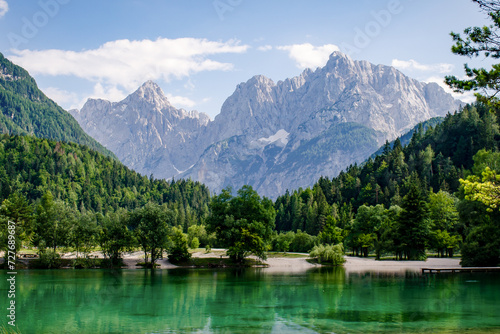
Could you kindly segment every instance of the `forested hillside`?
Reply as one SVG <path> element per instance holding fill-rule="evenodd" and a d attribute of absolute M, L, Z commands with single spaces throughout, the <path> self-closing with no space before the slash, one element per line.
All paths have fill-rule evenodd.
<path fill-rule="evenodd" d="M 72 265 L 87 267 L 99 265 L 87 255 L 98 245 L 112 264 L 118 264 L 122 252 L 141 246 L 144 250 L 146 263 L 150 257 L 153 263 L 160 256 L 164 248 L 187 257 L 187 238 L 184 233 L 191 232 L 190 245 L 197 248 L 200 241 L 207 245 L 209 238 L 202 225 L 209 213 L 210 192 L 204 185 L 190 180 L 168 181 L 149 178 L 130 170 L 118 161 L 78 144 L 59 142 L 27 136 L 14 136 L 3 134 L 0 138 L 0 209 L 0 241 L 2 250 L 11 245 L 7 225 L 15 225 L 15 247 L 18 251 L 22 246 L 36 247 L 41 257 L 39 265 L 43 268 L 59 267 L 61 263 L 57 251 L 59 247 L 72 247 L 85 259 L 79 259 Z"/>
<path fill-rule="evenodd" d="M 0 53 L 0 133 L 15 135 L 33 135 L 39 138 L 45 138 L 76 143 L 88 146 L 108 156 L 115 158 L 114 154 L 105 148 L 95 140 L 84 132 L 73 117 L 46 96 L 39 90 L 35 81 L 26 70 L 12 63 Z"/>
<path fill-rule="evenodd" d="M 131 210 L 143 206 L 149 202 L 168 205 L 179 213 L 180 225 L 189 225 L 198 221 L 208 212 L 209 190 L 202 184 L 189 180 L 169 181 L 152 179 L 132 171 L 116 160 L 105 156 L 84 146 L 71 143 L 64 143 L 27 136 L 18 136 L 0 135 L 0 200 L 4 200 L 14 193 L 22 194 L 30 202 L 36 202 L 49 191 L 54 198 L 60 200 L 81 212 L 87 211 L 103 213 L 112 212 L 120 208 Z"/>
<path fill-rule="evenodd" d="M 486 166 L 498 172 L 500 164 L 497 151 L 500 143 L 499 128 L 496 118 L 489 108 L 481 104 L 469 105 L 453 115 L 447 115 L 443 122 L 424 132 L 422 126 L 416 130 L 409 144 L 403 148 L 399 139 L 392 145 L 386 144 L 381 154 L 359 166 L 351 166 L 337 177 L 331 179 L 323 177 L 310 189 L 301 189 L 281 196 L 275 202 L 277 230 L 285 232 L 301 230 L 333 243 L 341 242 L 354 253 L 367 255 L 372 250 L 379 256 L 385 253 L 413 259 L 425 257 L 425 248 L 450 255 L 464 242 L 464 251 L 468 259 L 474 258 L 470 252 L 483 253 L 483 242 L 492 246 L 492 235 L 498 234 L 498 228 L 492 228 L 489 224 L 499 220 L 498 209 L 490 209 L 478 199 L 464 193 L 460 180 L 468 178 L 479 183 Z M 471 264 L 494 264 L 499 262 L 498 249 L 487 255 L 482 253 L 483 260 L 471 259 Z M 491 234 L 479 233 L 487 229 Z M 488 237 L 480 239 L 479 234 Z"/>

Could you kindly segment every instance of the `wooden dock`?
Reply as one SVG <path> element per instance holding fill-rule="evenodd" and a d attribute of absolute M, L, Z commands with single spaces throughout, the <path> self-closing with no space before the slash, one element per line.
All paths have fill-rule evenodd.
<path fill-rule="evenodd" d="M 429 274 L 448 273 L 463 273 L 484 272 L 500 272 L 500 267 L 457 267 L 455 268 L 422 268 L 422 274 L 426 274 L 425 273 Z"/>

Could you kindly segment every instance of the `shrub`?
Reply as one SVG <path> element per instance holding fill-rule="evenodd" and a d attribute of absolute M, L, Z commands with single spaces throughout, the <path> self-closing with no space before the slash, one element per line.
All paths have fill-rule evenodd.
<path fill-rule="evenodd" d="M 315 243 L 317 238 L 299 230 L 295 233 L 295 234 L 291 243 L 289 246 L 289 251 L 294 252 L 309 252 L 313 247 Z"/>
<path fill-rule="evenodd" d="M 75 258 L 77 259 L 73 260 L 73 267 L 76 269 L 83 269 L 94 268 L 100 265 L 100 261 L 96 260 L 98 259 L 90 258 Z"/>
<path fill-rule="evenodd" d="M 36 262 L 35 266 L 38 268 L 43 269 L 54 269 L 61 268 L 62 264 L 61 256 L 56 252 L 52 250 L 47 250 L 40 253 L 40 257 Z"/>
<path fill-rule="evenodd" d="M 338 244 L 336 245 L 318 245 L 314 247 L 310 253 L 310 257 L 317 259 L 319 263 L 332 265 L 337 266 L 342 264 L 346 261 L 343 256 L 343 244 Z"/>
<path fill-rule="evenodd" d="M 197 249 L 200 245 L 199 239 L 197 237 L 193 237 L 190 242 L 189 244 L 189 248 L 193 249 Z"/>
<path fill-rule="evenodd" d="M 172 233 L 171 240 L 173 244 L 169 251 L 168 258 L 170 262 L 174 263 L 181 263 L 189 260 L 191 256 L 188 250 L 188 237 L 183 233 L 181 229 L 174 227 L 172 229 Z"/>

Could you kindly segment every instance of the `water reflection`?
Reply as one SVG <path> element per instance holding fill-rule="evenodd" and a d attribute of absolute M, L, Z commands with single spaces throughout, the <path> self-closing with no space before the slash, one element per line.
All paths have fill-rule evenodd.
<path fill-rule="evenodd" d="M 18 322 L 23 333 L 281 333 L 355 333 L 418 332 L 423 331 L 457 333 L 473 328 L 479 330 L 500 330 L 500 322 L 497 316 L 500 312 L 500 290 L 499 275 L 422 275 L 412 272 L 398 274 L 373 272 L 347 274 L 343 268 L 316 268 L 303 273 L 270 273 L 262 268 L 241 270 L 188 270 L 182 269 L 150 271 L 135 270 L 113 271 L 92 270 L 26 271 L 18 274 L 19 294 L 17 298 Z M 6 287 L 2 286 L 1 294 L 6 294 Z"/>

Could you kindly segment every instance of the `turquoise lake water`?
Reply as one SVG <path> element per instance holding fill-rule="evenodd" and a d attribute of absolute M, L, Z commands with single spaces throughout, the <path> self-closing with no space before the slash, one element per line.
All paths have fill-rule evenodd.
<path fill-rule="evenodd" d="M 20 271 L 17 275 L 16 322 L 21 333 L 420 333 L 500 333 L 500 274 L 487 274 L 423 275 L 412 273 L 400 275 L 382 273 L 346 274 L 343 268 L 314 269 L 303 273 L 285 274 L 268 273 L 265 269 L 252 268 L 243 270 L 186 270 L 182 269 L 149 271 L 137 270 L 43 270 Z M 5 279 L 0 291 L 4 315 L 1 323 L 6 327 L 7 285 Z"/>

